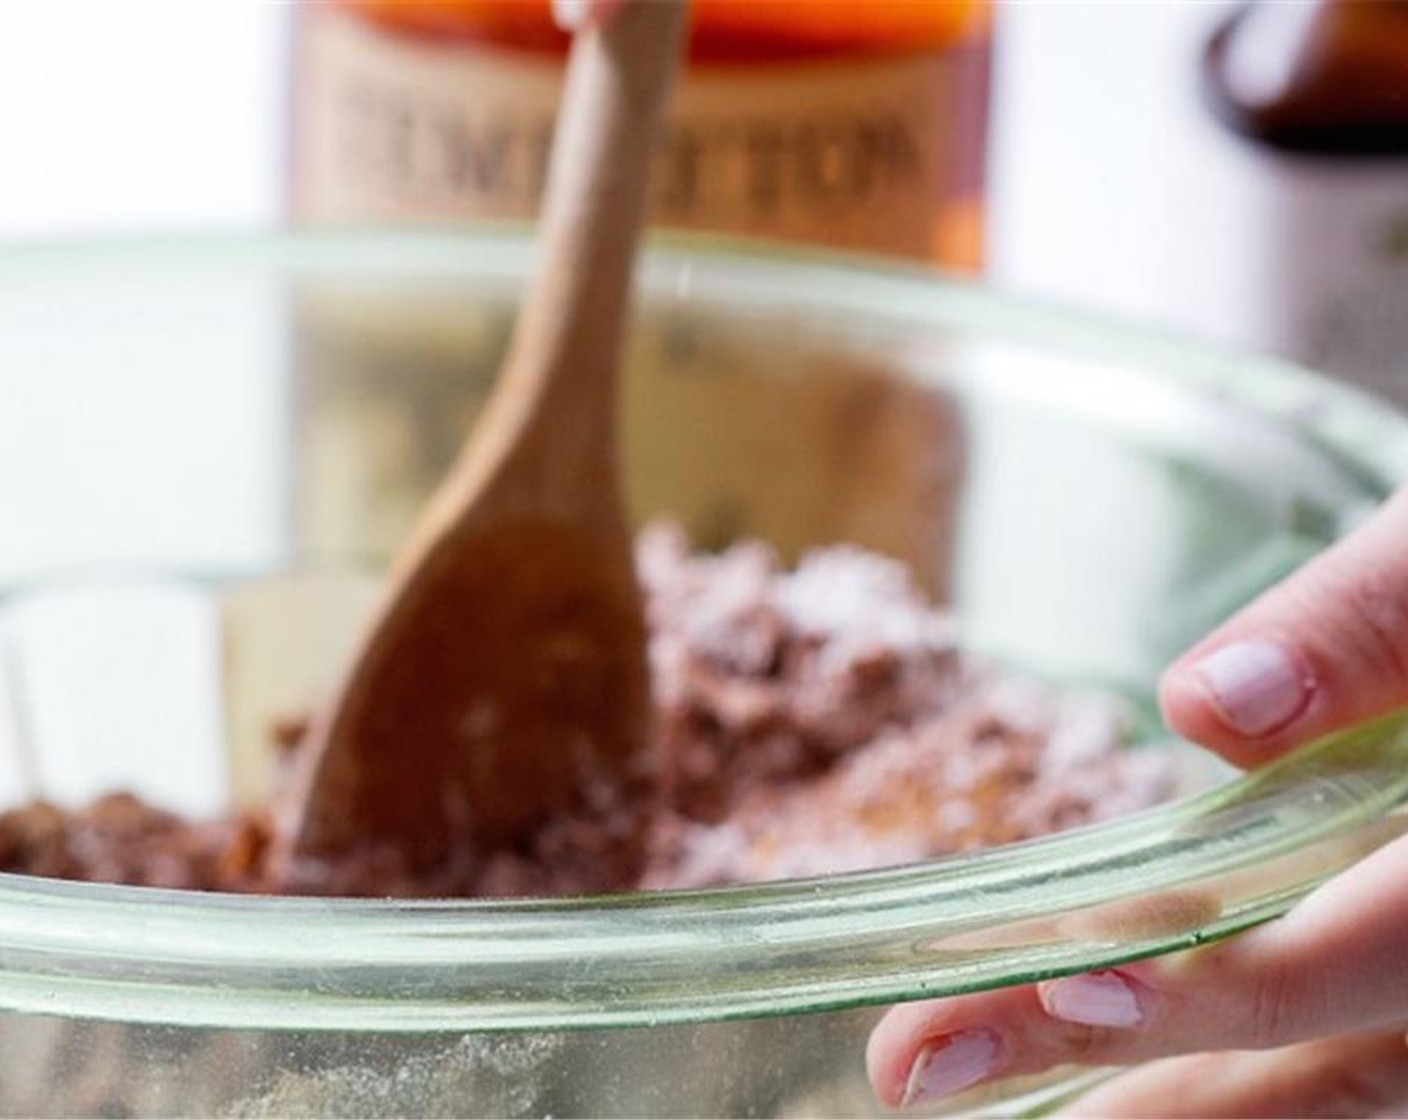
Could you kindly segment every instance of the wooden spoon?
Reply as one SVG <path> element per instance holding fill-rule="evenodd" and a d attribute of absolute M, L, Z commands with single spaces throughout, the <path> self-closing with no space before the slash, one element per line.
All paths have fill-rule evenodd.
<path fill-rule="evenodd" d="M 333 702 L 314 717 L 272 872 L 288 889 L 315 880 L 328 862 L 358 851 L 392 852 L 411 866 L 437 866 L 460 851 L 512 842 L 553 815 L 589 800 L 599 805 L 649 768 L 649 694 L 642 606 L 620 484 L 617 430 L 619 358 L 635 252 L 646 208 L 648 166 L 679 53 L 686 5 L 671 0 L 630 4 L 606 26 L 579 33 L 571 52 L 540 225 L 540 255 L 498 384 L 481 421 L 391 569 L 389 592 Z"/>

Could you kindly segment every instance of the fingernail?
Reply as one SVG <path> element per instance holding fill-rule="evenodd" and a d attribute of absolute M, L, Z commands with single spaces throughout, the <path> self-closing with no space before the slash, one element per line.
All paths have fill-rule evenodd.
<path fill-rule="evenodd" d="M 1063 1021 L 1092 1026 L 1122 1028 L 1137 1026 L 1144 1017 L 1134 990 L 1126 980 L 1114 972 L 1104 971 L 1078 975 L 1057 980 L 1044 985 L 1040 989 L 1041 1002 L 1049 1014 Z"/>
<path fill-rule="evenodd" d="M 1315 682 L 1300 669 L 1283 645 L 1272 641 L 1259 640 L 1234 642 L 1216 650 L 1193 665 L 1192 672 L 1200 679 L 1221 719 L 1230 729 L 1247 736 L 1260 736 L 1282 727 L 1300 714 L 1308 702 Z"/>
<path fill-rule="evenodd" d="M 984 1028 L 957 1032 L 932 1041 L 919 1054 L 911 1068 L 902 1102 L 904 1106 L 938 1100 L 972 1086 L 988 1077 L 997 1069 L 1001 1051 L 1001 1042 L 996 1033 Z"/>
<path fill-rule="evenodd" d="M 590 11 L 590 0 L 552 0 L 552 10 L 555 22 L 561 30 L 571 33 L 580 30 L 586 25 Z"/>

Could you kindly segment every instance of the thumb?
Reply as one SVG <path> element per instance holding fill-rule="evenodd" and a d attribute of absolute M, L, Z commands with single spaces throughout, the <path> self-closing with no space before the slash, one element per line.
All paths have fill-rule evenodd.
<path fill-rule="evenodd" d="M 1408 491 L 1401 490 L 1365 524 L 1229 620 L 1172 665 L 1162 679 L 1161 700 L 1166 720 L 1179 734 L 1211 748 L 1241 767 L 1259 765 L 1310 739 L 1408 704 Z"/>

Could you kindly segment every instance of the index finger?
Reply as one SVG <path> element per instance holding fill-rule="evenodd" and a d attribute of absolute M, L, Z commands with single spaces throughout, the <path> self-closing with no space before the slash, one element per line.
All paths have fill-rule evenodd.
<path fill-rule="evenodd" d="M 936 1099 L 991 1078 L 1039 1072 L 1061 1064 L 1118 1065 L 1201 1051 L 1266 1049 L 1329 1035 L 1380 1028 L 1408 1019 L 1408 837 L 1400 837 L 1308 896 L 1284 918 L 1233 938 L 1189 952 L 1027 986 L 896 1007 L 875 1027 L 867 1053 L 867 1066 L 877 1095 L 889 1105 Z"/>

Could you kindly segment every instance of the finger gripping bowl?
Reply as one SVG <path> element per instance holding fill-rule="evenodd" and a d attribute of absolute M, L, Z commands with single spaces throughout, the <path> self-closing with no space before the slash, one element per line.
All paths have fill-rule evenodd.
<path fill-rule="evenodd" d="M 1279 914 L 1324 878 L 1399 831 L 1408 777 L 1408 728 L 1398 718 L 1314 746 L 1271 768 L 1114 823 L 929 864 L 771 885 L 590 900 L 428 903 L 228 897 L 0 876 L 0 1115 L 874 1115 L 860 1060 L 866 1032 L 884 1004 L 1056 976 L 1193 945 Z M 0 254 L 0 800 L 82 800 L 120 785 L 187 812 L 208 813 L 261 796 L 271 780 L 266 728 L 328 679 L 376 589 L 375 575 L 459 443 L 498 365 L 532 248 L 518 232 L 352 235 L 55 246 Z M 1140 739 L 1159 739 L 1151 696 L 1158 669 L 1189 640 L 1362 519 L 1408 471 L 1408 429 L 1388 410 L 1291 367 L 994 297 L 922 272 L 684 241 L 660 243 L 645 262 L 627 377 L 627 480 L 638 515 L 674 514 L 704 547 L 757 533 L 790 557 L 810 544 L 849 539 L 902 557 L 953 609 L 967 644 L 1028 671 L 1119 692 L 1142 717 Z"/>

